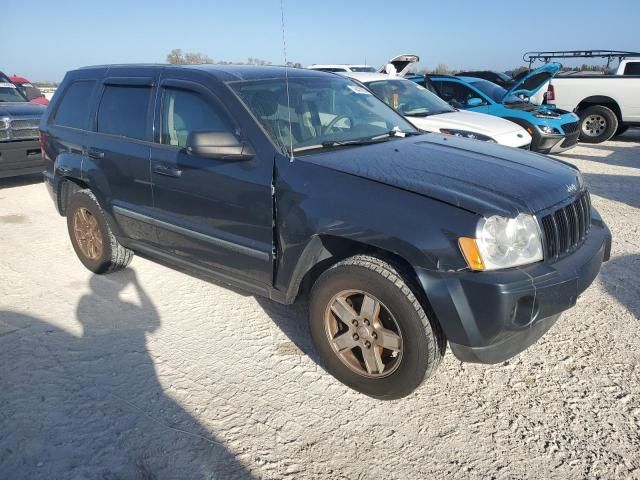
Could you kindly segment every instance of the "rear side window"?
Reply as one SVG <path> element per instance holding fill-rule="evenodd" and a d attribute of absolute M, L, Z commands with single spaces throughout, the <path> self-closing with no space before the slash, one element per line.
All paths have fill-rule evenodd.
<path fill-rule="evenodd" d="M 640 62 L 630 62 L 625 65 L 624 75 L 640 75 Z"/>
<path fill-rule="evenodd" d="M 161 143 L 185 148 L 188 135 L 193 132 L 221 132 L 234 133 L 235 128 L 222 111 L 194 92 L 178 89 L 164 89 L 162 97 L 162 120 Z"/>
<path fill-rule="evenodd" d="M 91 108 L 91 97 L 96 81 L 77 81 L 71 84 L 64 94 L 62 98 L 54 119 L 54 123 L 58 125 L 81 129 L 87 129 L 89 122 L 89 116 Z"/>
<path fill-rule="evenodd" d="M 151 88 L 146 86 L 135 86 L 107 85 L 101 100 L 98 112 L 97 132 L 143 140 L 147 140 L 147 114 L 150 100 Z"/>

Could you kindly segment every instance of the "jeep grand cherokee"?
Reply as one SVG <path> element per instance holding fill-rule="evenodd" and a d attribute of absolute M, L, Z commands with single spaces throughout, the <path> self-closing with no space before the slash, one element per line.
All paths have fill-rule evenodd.
<path fill-rule="evenodd" d="M 273 67 L 223 66 L 93 66 L 68 73 L 40 125 L 47 160 L 46 183 L 60 213 L 66 217 L 71 242 L 82 264 L 99 275 L 126 267 L 134 252 L 201 273 L 286 304 L 308 294 L 311 334 L 325 367 L 342 382 L 370 396 L 387 399 L 408 395 L 437 368 L 448 344 L 459 359 L 472 362 L 499 363 L 521 352 L 542 336 L 592 282 L 610 253 L 610 232 L 593 208 L 581 172 L 567 164 L 523 150 L 439 134 L 422 133 L 367 90 L 348 79 L 329 73 Z"/>

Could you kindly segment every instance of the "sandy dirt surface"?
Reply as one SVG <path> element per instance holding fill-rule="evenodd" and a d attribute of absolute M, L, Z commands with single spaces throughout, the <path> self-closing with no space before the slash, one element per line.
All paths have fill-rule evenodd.
<path fill-rule="evenodd" d="M 410 397 L 394 402 L 378 402 L 346 388 L 319 367 L 309 339 L 305 305 L 284 306 L 193 277 L 137 257 L 127 270 L 106 277 L 92 276 L 76 258 L 68 239 L 65 220 L 57 215 L 44 186 L 32 178 L 0 181 L 0 478 L 58 479 L 323 478 L 331 479 L 504 478 L 640 478 L 640 129 L 605 144 L 576 148 L 560 157 L 579 166 L 591 187 L 593 202 L 613 231 L 613 256 L 592 286 L 539 343 L 509 362 L 494 366 L 462 364 L 449 352 L 435 376 Z"/>

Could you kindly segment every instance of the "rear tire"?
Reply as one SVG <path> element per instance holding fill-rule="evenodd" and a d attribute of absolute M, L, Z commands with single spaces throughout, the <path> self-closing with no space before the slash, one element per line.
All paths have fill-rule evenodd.
<path fill-rule="evenodd" d="M 129 264 L 133 256 L 133 252 L 120 244 L 110 229 L 103 211 L 92 192 L 87 189 L 77 191 L 72 197 L 66 210 L 68 231 L 73 247 L 78 257 L 85 267 L 96 274 L 107 274 L 123 269 Z"/>
<path fill-rule="evenodd" d="M 312 338 L 325 368 L 341 382 L 354 389 L 372 397 L 384 400 L 401 398 L 411 393 L 436 370 L 445 352 L 446 340 L 437 322 L 429 318 L 418 298 L 420 292 L 402 269 L 378 258 L 364 255 L 358 255 L 340 262 L 323 273 L 314 284 L 311 294 L 309 319 Z"/>
<path fill-rule="evenodd" d="M 580 112 L 580 141 L 586 143 L 593 143 L 591 144 L 601 143 L 610 139 L 617 131 L 619 124 L 618 119 L 614 112 L 609 108 L 601 105 L 597 105 L 586 108 Z"/>

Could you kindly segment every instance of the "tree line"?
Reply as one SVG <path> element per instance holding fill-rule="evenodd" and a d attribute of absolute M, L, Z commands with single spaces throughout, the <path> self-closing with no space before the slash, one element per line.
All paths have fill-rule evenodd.
<path fill-rule="evenodd" d="M 250 57 L 245 62 L 239 61 L 232 61 L 222 60 L 214 61 L 214 59 L 205 54 L 198 52 L 184 52 L 180 49 L 174 49 L 166 55 L 166 60 L 168 64 L 208 64 L 231 65 L 256 65 L 261 66 L 272 65 L 272 62 L 263 59 Z M 302 68 L 302 64 L 299 62 L 287 62 L 287 66 L 294 68 Z"/>

